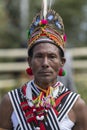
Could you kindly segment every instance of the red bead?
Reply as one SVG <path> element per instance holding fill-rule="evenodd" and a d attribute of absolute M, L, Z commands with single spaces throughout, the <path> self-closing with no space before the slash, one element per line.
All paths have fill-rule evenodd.
<path fill-rule="evenodd" d="M 26 71 L 28 75 L 32 76 L 33 74 L 32 69 L 31 68 L 27 68 Z"/>
<path fill-rule="evenodd" d="M 66 74 L 66 72 L 62 69 L 64 68 L 60 68 L 59 72 L 58 73 L 59 76 L 65 76 Z"/>

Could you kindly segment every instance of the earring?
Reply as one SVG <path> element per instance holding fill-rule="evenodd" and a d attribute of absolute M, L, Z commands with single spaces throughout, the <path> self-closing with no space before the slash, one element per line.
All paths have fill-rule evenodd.
<path fill-rule="evenodd" d="M 32 76 L 33 74 L 32 69 L 31 68 L 27 68 L 26 71 L 28 75 Z"/>
<path fill-rule="evenodd" d="M 64 41 L 65 43 L 67 39 L 66 33 L 63 37 Z"/>
<path fill-rule="evenodd" d="M 58 74 L 60 76 L 65 76 L 66 75 L 66 71 L 62 68 L 60 68 Z"/>

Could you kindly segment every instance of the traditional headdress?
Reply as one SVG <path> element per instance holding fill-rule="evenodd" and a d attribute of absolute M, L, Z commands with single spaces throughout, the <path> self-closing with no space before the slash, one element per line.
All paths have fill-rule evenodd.
<path fill-rule="evenodd" d="M 62 51 L 64 54 L 64 49 L 66 38 L 66 34 L 65 36 L 63 21 L 59 14 L 55 12 L 55 11 L 51 9 L 51 0 L 43 0 L 42 9 L 40 13 L 36 15 L 36 17 L 34 18 L 32 23 L 29 29 L 28 34 L 28 51 L 30 51 L 32 47 L 38 44 L 38 43 L 42 43 L 46 42 L 51 43 L 59 47 Z M 49 2 L 49 6 L 48 8 L 48 4 Z"/>

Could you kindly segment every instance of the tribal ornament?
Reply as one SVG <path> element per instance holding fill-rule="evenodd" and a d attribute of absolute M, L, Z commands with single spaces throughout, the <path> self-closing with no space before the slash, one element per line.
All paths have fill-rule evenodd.
<path fill-rule="evenodd" d="M 37 14 L 35 18 L 33 20 L 32 24 L 31 24 L 29 29 L 28 32 L 28 48 L 29 50 L 35 45 L 38 43 L 43 42 L 43 40 L 44 38 L 44 41 L 48 41 L 49 43 L 55 44 L 56 46 L 60 47 L 63 51 L 64 52 L 65 43 L 66 41 L 66 34 L 65 34 L 63 21 L 59 14 L 55 12 L 55 11 L 50 8 L 52 7 L 48 8 L 47 7 L 47 0 L 43 0 L 43 4 L 41 12 Z M 49 39 L 51 41 L 49 42 Z"/>
<path fill-rule="evenodd" d="M 52 95 L 55 100 L 56 106 L 53 106 L 46 108 L 43 106 L 36 107 L 31 105 L 32 100 L 34 101 L 40 94 L 41 91 L 34 85 L 34 81 L 33 83 L 32 81 L 27 83 L 21 88 L 13 90 L 12 91 L 8 93 L 12 104 L 18 120 L 18 125 L 19 123 L 22 130 L 27 130 L 27 129 L 31 130 L 35 129 L 36 130 L 60 130 L 59 126 L 59 122 L 61 122 L 72 107 L 77 99 L 79 95 L 78 95 L 75 93 L 71 92 L 59 82 L 56 83 L 53 88 L 54 91 L 53 91 Z M 54 121 L 54 125 L 53 123 Z M 27 93 L 28 92 L 30 93 Z"/>
<path fill-rule="evenodd" d="M 55 108 L 56 106 L 55 102 L 55 98 L 53 98 L 57 96 L 55 95 L 57 95 L 56 90 L 58 93 L 57 89 L 59 89 L 55 86 L 57 88 L 50 87 L 46 90 L 43 89 L 37 97 L 33 97 L 33 99 L 31 100 L 28 98 L 26 97 L 28 96 L 26 92 L 27 92 L 26 87 L 26 86 L 25 84 L 22 88 L 22 92 L 24 96 L 26 99 L 27 100 L 23 100 L 20 105 L 22 109 L 23 113 L 24 112 L 27 123 L 31 123 L 33 122 L 35 126 L 35 130 L 41 130 L 43 127 L 43 130 L 46 130 L 43 124 L 45 120 L 43 119 L 48 115 L 48 111 L 52 106 L 55 110 L 56 114 L 58 114 L 58 113 Z M 60 85 L 60 83 L 55 85 L 58 85 L 56 86 Z M 39 87 L 38 87 L 39 89 L 41 88 Z M 30 104 L 32 105 L 29 105 Z"/>

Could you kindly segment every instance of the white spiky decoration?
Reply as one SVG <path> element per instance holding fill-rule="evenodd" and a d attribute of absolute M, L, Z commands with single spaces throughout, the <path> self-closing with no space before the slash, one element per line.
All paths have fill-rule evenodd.
<path fill-rule="evenodd" d="M 54 2 L 54 0 L 43 0 L 42 5 L 42 15 L 45 20 L 46 18 L 48 8 L 49 9 L 51 9 L 51 7 Z"/>
<path fill-rule="evenodd" d="M 51 9 L 52 5 L 54 4 L 55 0 L 48 0 L 49 9 Z"/>
<path fill-rule="evenodd" d="M 43 8 L 43 18 L 46 19 L 47 9 L 47 0 L 43 0 L 43 6 L 42 4 Z"/>

